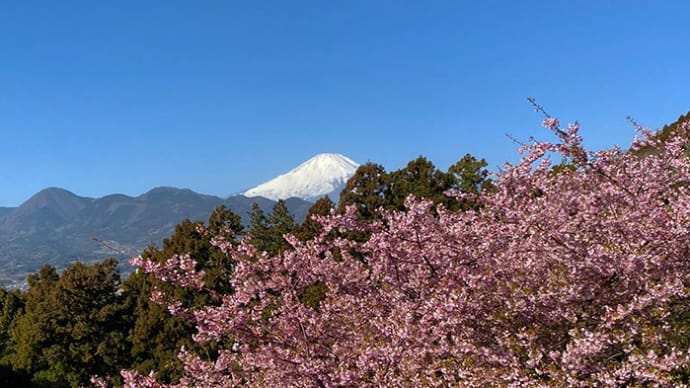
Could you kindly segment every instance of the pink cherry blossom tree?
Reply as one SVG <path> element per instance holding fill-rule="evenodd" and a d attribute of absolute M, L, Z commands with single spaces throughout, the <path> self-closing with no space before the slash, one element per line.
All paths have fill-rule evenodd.
<path fill-rule="evenodd" d="M 572 386 L 681 385 L 690 365 L 690 190 L 690 161 L 684 151 L 686 132 L 659 145 L 649 130 L 641 130 L 628 152 L 615 148 L 594 152 L 584 149 L 575 123 L 562 130 L 557 120 L 549 116 L 543 123 L 556 137 L 556 142 L 534 141 L 522 147 L 523 159 L 516 165 L 506 165 L 495 181 L 495 190 L 476 195 L 481 209 L 454 213 L 423 199 L 408 197 L 404 212 L 382 212 L 378 221 L 362 222 L 355 215 L 355 209 L 321 218 L 322 233 L 306 243 L 287 235 L 292 248 L 273 258 L 256 250 L 246 241 L 236 244 L 215 236 L 208 237 L 236 262 L 230 294 L 215 294 L 218 303 L 193 312 L 157 293 L 154 298 L 170 304 L 170 311 L 192 319 L 198 330 L 194 340 L 229 344 L 215 355 L 194 354 L 180 349 L 186 372 L 178 386 L 287 386 L 322 387 L 345 386 Z M 135 259 L 133 263 L 161 278 L 192 288 L 204 286 L 192 257 L 175 257 L 164 266 Z M 129 386 L 158 387 L 154 373 L 143 375 L 131 371 L 121 372 Z M 371 236 L 364 243 L 342 237 L 353 231 Z M 321 291 L 315 303 L 305 303 L 305 293 L 316 288 Z M 565 159 L 569 168 L 553 169 L 552 158 Z M 644 158 L 634 151 L 642 147 L 655 149 Z"/>

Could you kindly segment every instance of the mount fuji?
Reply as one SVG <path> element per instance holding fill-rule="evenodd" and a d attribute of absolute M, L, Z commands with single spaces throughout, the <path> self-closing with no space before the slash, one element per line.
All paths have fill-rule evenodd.
<path fill-rule="evenodd" d="M 309 201 L 313 201 L 326 195 L 330 195 L 332 199 L 336 200 L 348 179 L 353 176 L 359 164 L 346 156 L 335 153 L 322 153 L 313 157 L 292 170 L 242 193 L 246 197 L 263 197 L 274 200 L 284 199 L 295 197 Z"/>

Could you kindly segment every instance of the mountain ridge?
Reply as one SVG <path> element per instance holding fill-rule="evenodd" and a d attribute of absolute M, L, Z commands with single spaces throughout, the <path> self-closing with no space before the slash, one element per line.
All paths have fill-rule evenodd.
<path fill-rule="evenodd" d="M 97 198 L 81 197 L 65 189 L 49 188 L 40 191 L 17 207 L 11 208 L 0 208 L 0 268 L 0 284 L 9 285 L 22 284 L 28 274 L 36 272 L 42 265 L 49 264 L 60 269 L 75 260 L 88 262 L 101 260 L 108 257 L 115 257 L 122 263 L 132 256 L 139 255 L 149 244 L 159 244 L 173 233 L 175 226 L 186 219 L 205 222 L 216 206 L 223 205 L 242 217 L 245 224 L 249 222 L 248 215 L 255 201 L 265 213 L 269 213 L 276 202 L 262 197 L 251 198 L 238 195 L 225 198 L 197 193 L 189 189 L 180 189 L 172 187 L 157 187 L 135 197 L 119 194 L 112 194 Z M 285 203 L 297 221 L 303 220 L 312 203 L 299 199 L 291 199 Z"/>

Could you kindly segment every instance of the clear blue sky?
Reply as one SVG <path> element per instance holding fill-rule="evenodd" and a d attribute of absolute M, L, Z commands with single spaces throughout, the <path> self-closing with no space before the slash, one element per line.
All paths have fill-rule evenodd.
<path fill-rule="evenodd" d="M 190 188 L 203 193 L 225 195 L 251 187 L 293 167 L 319 152 L 339 152 L 361 162 L 374 161 L 393 171 L 422 154 L 443 170 L 467 152 L 487 159 L 493 168 L 516 159 L 516 146 L 505 134 L 520 138 L 549 136 L 525 98 L 533 96 L 564 123 L 579 119 L 587 145 L 597 148 L 628 144 L 635 131 L 625 118 L 629 114 L 648 127 L 657 128 L 690 110 L 690 42 L 689 3 L 685 1 L 333 1 L 20 1 L 0 4 L 0 206 L 16 206 L 44 187 L 59 186 L 83 196 L 95 197 L 117 192 L 136 196 L 158 185 Z"/>

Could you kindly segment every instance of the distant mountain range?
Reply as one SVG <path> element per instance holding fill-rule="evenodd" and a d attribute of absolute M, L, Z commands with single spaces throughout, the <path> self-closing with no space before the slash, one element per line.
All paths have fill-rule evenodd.
<path fill-rule="evenodd" d="M 96 199 L 78 196 L 64 189 L 50 188 L 41 191 L 16 208 L 3 208 L 0 214 L 0 283 L 7 283 L 11 279 L 22 281 L 28 273 L 32 273 L 47 263 L 61 269 L 74 260 L 91 262 L 114 256 L 122 261 L 138 254 L 149 244 L 160 244 L 162 239 L 171 236 L 175 226 L 185 219 L 205 221 L 216 206 L 222 204 L 246 219 L 254 201 L 266 212 L 270 212 L 276 202 L 262 197 L 250 198 L 239 195 L 224 199 L 218 197 L 196 193 L 190 190 L 167 187 L 156 188 L 138 197 L 115 194 Z M 291 198 L 286 201 L 289 209 L 298 221 L 304 218 L 312 203 L 298 198 Z"/>
<path fill-rule="evenodd" d="M 303 220 L 313 200 L 327 194 L 336 197 L 345 181 L 353 174 L 356 163 L 341 155 L 325 154 L 311 159 L 290 172 L 246 192 L 249 195 L 236 195 L 226 198 L 196 193 L 192 190 L 169 187 L 159 187 L 137 197 L 115 194 L 99 198 L 82 197 L 61 188 L 47 188 L 36 194 L 16 208 L 0 207 L 0 285 L 17 285 L 22 283 L 28 274 L 36 272 L 46 262 L 60 269 L 75 260 L 90 262 L 114 256 L 122 261 L 141 252 L 149 244 L 160 244 L 163 239 L 171 235 L 175 226 L 185 219 L 206 221 L 214 208 L 222 204 L 240 216 L 247 223 L 252 204 L 256 202 L 266 213 L 270 212 L 277 199 L 286 199 L 287 207 L 299 223 Z"/>

